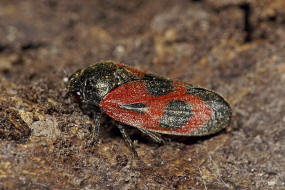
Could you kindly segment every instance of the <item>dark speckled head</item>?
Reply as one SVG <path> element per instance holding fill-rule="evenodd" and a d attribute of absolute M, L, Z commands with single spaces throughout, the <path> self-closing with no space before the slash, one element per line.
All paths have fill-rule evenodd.
<path fill-rule="evenodd" d="M 70 76 L 67 85 L 68 90 L 68 94 L 73 94 L 78 97 L 79 97 L 82 102 L 98 106 L 99 102 L 105 97 L 108 92 L 124 83 L 137 79 L 137 76 L 127 70 L 123 67 L 118 65 L 111 61 L 105 61 L 103 62 L 99 62 L 84 69 L 80 69 Z"/>

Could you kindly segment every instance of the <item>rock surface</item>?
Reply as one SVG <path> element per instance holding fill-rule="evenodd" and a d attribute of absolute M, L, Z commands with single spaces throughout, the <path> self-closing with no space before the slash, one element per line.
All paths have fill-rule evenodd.
<path fill-rule="evenodd" d="M 0 189 L 220 189 L 285 189 L 285 28 L 285 4 L 283 0 L 240 0 L 236 1 L 210 0 L 180 0 L 176 1 L 124 0 L 103 1 L 49 0 L 44 1 L 28 0 L 1 0 L 0 5 L 0 161 Z M 128 129 L 135 142 L 140 159 L 135 159 L 109 118 L 105 119 L 101 131 L 99 145 L 91 146 L 91 136 L 92 120 L 80 110 L 79 106 L 70 99 L 64 99 L 66 77 L 78 69 L 105 59 L 116 60 L 141 70 L 197 84 L 215 90 L 227 98 L 233 109 L 233 121 L 228 129 L 214 136 L 198 138 L 188 137 L 169 137 L 177 144 L 159 146 L 133 128 Z"/>

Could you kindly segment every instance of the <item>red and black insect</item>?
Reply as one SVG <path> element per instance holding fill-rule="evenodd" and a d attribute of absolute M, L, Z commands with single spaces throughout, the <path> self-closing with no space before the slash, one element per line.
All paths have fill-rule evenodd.
<path fill-rule="evenodd" d="M 99 108 L 99 113 L 94 114 L 95 118 L 95 124 L 94 141 L 98 140 L 99 129 L 102 113 L 105 113 L 115 120 L 118 127 L 129 147 L 137 157 L 137 154 L 131 140 L 124 129 L 125 125 L 133 126 L 149 136 L 158 143 L 164 142 L 159 134 L 167 134 L 187 136 L 200 136 L 209 135 L 217 132 L 228 126 L 231 120 L 231 109 L 229 105 L 221 96 L 214 92 L 203 88 L 193 86 L 184 82 L 171 80 L 152 74 L 148 74 L 118 63 L 110 61 L 106 61 L 97 63 L 86 68 L 79 70 L 70 76 L 67 86 L 69 91 L 68 94 L 73 94 L 84 104 L 95 108 Z"/>

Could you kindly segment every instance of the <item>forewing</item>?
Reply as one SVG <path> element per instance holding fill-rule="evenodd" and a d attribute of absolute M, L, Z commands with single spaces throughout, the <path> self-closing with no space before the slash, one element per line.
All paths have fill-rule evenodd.
<path fill-rule="evenodd" d="M 196 91 L 196 93 L 189 93 L 190 89 L 197 89 L 185 83 L 179 82 L 172 82 L 168 83 L 169 86 L 165 85 L 165 81 L 153 83 L 153 81 L 145 80 L 136 80 L 124 84 L 111 91 L 102 101 L 100 104 L 105 113 L 116 120 L 134 127 L 142 128 L 160 133 L 182 135 L 206 135 L 211 133 L 212 124 L 213 111 L 210 105 L 201 98 L 200 90 Z M 214 94 L 215 97 L 216 94 L 210 91 L 206 90 L 207 93 Z M 205 94 L 205 89 L 202 89 L 201 93 Z M 152 85 L 151 90 L 149 87 Z"/>

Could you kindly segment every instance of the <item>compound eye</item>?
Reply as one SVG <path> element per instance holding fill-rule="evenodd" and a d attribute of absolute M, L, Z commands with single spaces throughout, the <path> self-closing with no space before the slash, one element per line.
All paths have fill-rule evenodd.
<path fill-rule="evenodd" d="M 73 94 L 76 100 L 79 100 L 77 101 L 81 100 L 82 96 L 81 92 L 77 91 L 78 92 L 74 92 Z"/>

